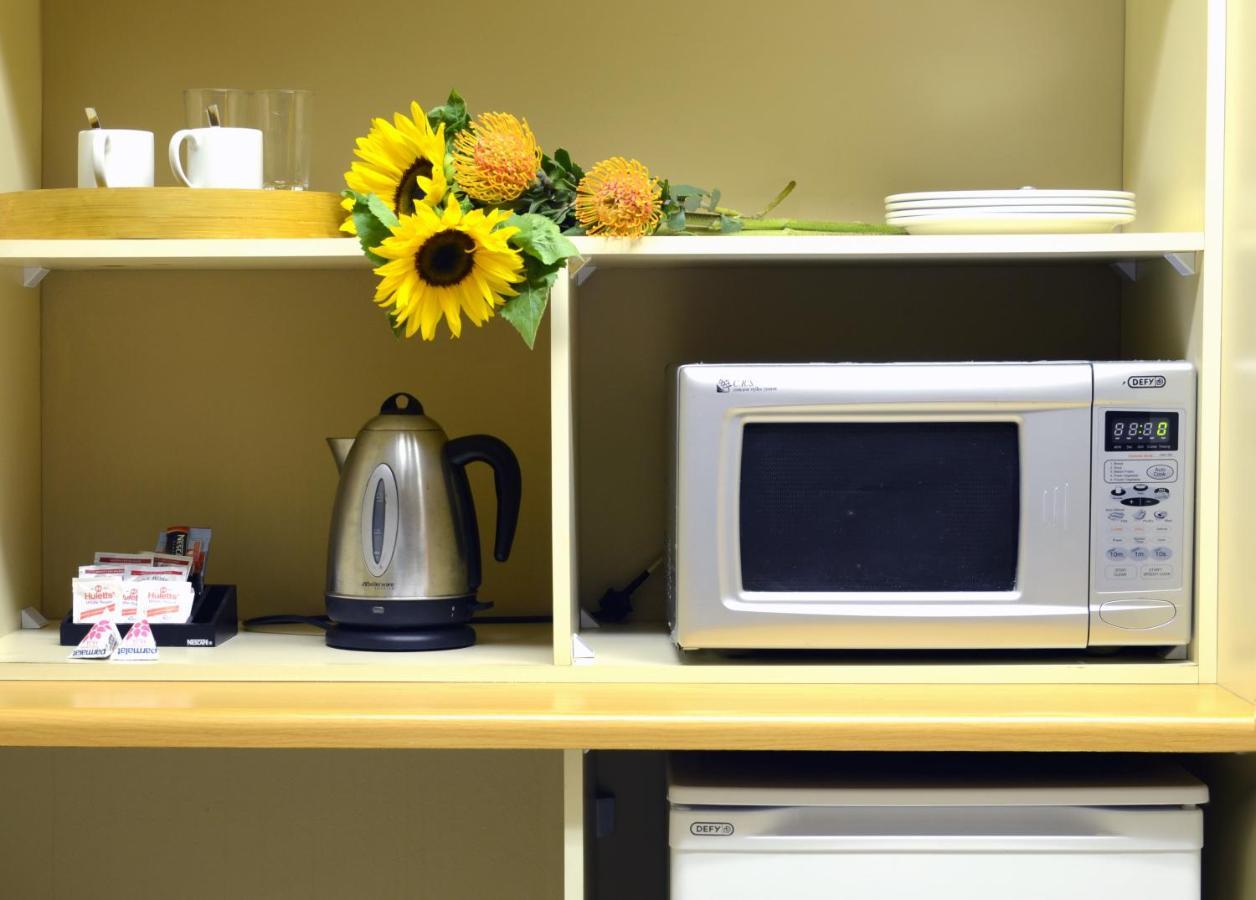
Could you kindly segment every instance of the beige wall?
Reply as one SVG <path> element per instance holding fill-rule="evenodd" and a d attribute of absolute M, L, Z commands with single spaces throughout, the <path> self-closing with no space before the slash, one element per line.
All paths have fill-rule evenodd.
<path fill-rule="evenodd" d="M 562 143 L 588 164 L 614 152 L 637 156 L 663 175 L 723 188 L 726 203 L 753 210 L 792 177 L 800 186 L 783 213 L 878 218 L 880 197 L 892 191 L 969 186 L 1120 186 L 1124 12 L 1121 0 L 896 2 L 668 3 L 656 0 L 634 6 L 487 1 L 456 14 L 429 2 L 357 9 L 332 0 L 219 0 L 210 23 L 204 5 L 186 0 L 114 0 L 108 5 L 46 0 L 45 186 L 73 183 L 73 139 L 85 105 L 97 106 L 106 124 L 154 128 L 160 146 L 182 122 L 182 87 L 211 85 L 310 87 L 317 92 L 314 188 L 337 189 L 352 146 L 371 116 L 402 108 L 413 96 L 433 104 L 455 85 L 481 110 L 508 109 L 528 116 L 546 149 Z M 453 344 L 397 344 L 369 303 L 369 274 L 147 274 L 55 275 L 45 292 L 45 607 L 55 613 L 67 606 L 64 584 L 72 565 L 97 548 L 145 545 L 156 528 L 179 519 L 216 526 L 213 577 L 240 582 L 243 613 L 318 610 L 334 473 L 320 438 L 353 431 L 389 391 L 405 388 L 419 395 L 452 435 L 481 430 L 500 435 L 518 450 L 525 476 L 522 540 L 508 565 L 487 565 L 484 595 L 510 612 L 542 612 L 549 606 L 548 364 L 546 339 L 529 355 L 501 323 Z M 177 421 L 99 413 L 164 393 L 189 401 Z M 633 341 L 610 342 L 605 352 L 631 362 L 639 347 L 671 342 L 661 321 L 635 324 Z M 481 474 L 477 486 L 482 531 L 491 526 L 491 482 Z M 599 582 L 639 563 L 635 548 L 597 575 Z M 117 451 L 88 450 L 81 410 L 93 410 L 91 435 Z M 524 65 L 518 48 L 549 47 Z"/>
<path fill-rule="evenodd" d="M 1125 189 L 1137 192 L 1139 231 L 1203 230 L 1206 40 L 1206 0 L 1131 0 L 1126 4 L 1123 161 Z"/>
<path fill-rule="evenodd" d="M 39 291 L 22 287 L 20 270 L 0 269 L 0 633 L 16 627 L 19 609 L 29 605 L 39 606 L 40 494 Z M 0 192 L 37 187 L 40 181 L 40 29 L 38 0 L 6 0 L 0 4 Z"/>
<path fill-rule="evenodd" d="M 27 900 L 68 900 L 73 897 L 286 900 L 438 898 L 442 900 L 553 900 L 562 893 L 561 754 L 556 752 L 31 750 L 0 749 L 0 791 L 6 812 L 0 816 L 0 895 Z"/>

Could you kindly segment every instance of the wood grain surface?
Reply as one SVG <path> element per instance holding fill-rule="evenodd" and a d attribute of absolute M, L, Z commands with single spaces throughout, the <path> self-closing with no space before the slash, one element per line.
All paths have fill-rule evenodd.
<path fill-rule="evenodd" d="M 1256 750 L 1254 706 L 1216 685 L 1020 685 L 664 685 L 553 683 L 513 684 L 364 684 L 17 682 L 0 685 L 0 746 L 176 747 L 776 749 L 783 750 L 963 750 L 1211 752 Z"/>
<path fill-rule="evenodd" d="M 59 188 L 0 194 L 0 239 L 95 239 L 300 238 L 345 237 L 338 229 L 345 217 L 338 194 L 326 192 L 223 189 L 160 188 L 79 189 Z"/>

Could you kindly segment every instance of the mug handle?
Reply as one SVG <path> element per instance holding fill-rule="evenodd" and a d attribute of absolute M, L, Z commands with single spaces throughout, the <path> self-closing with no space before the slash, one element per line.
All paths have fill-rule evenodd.
<path fill-rule="evenodd" d="M 178 130 L 172 137 L 169 146 L 169 163 L 173 173 L 182 184 L 189 187 L 193 186 L 183 168 L 180 158 L 180 148 L 184 138 L 195 145 L 197 141 L 195 134 L 189 129 Z"/>
<path fill-rule="evenodd" d="M 95 183 L 97 187 L 109 187 L 106 171 L 106 158 L 111 146 L 111 136 L 106 135 L 94 135 L 92 143 L 92 161 Z"/>

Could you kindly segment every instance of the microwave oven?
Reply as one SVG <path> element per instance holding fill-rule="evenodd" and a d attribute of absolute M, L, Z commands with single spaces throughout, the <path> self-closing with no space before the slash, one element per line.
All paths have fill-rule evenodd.
<path fill-rule="evenodd" d="M 1174 648 L 1189 643 L 1192 628 L 1195 407 L 1195 369 L 1187 362 L 1095 362 L 681 365 L 672 370 L 669 473 L 668 604 L 673 639 L 682 649 L 987 650 L 1144 646 Z"/>

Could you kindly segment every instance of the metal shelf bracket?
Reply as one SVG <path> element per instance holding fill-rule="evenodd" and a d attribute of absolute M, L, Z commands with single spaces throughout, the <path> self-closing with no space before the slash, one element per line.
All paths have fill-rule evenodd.
<path fill-rule="evenodd" d="M 1136 260 L 1119 260 L 1111 263 L 1111 267 L 1123 277 L 1127 282 L 1133 282 L 1137 280 L 1138 272 L 1138 265 Z"/>
<path fill-rule="evenodd" d="M 1197 251 L 1187 251 L 1185 252 L 1169 252 L 1164 254 L 1165 259 L 1179 275 L 1186 277 L 1196 275 L 1198 270 Z"/>
<path fill-rule="evenodd" d="M 36 288 L 48 274 L 50 269 L 37 266 L 33 267 L 23 267 L 22 272 L 22 282 L 24 287 L 29 288 Z"/>
<path fill-rule="evenodd" d="M 582 286 L 595 271 L 597 267 L 586 257 L 576 257 L 568 260 L 569 276 L 574 278 L 577 287 Z"/>

